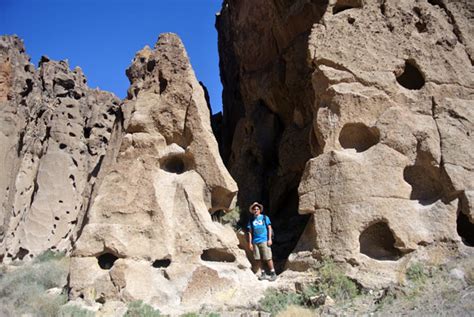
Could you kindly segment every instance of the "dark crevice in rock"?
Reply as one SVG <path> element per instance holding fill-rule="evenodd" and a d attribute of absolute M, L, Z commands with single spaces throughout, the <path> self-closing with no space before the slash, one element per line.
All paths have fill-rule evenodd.
<path fill-rule="evenodd" d="M 474 222 L 470 220 L 468 202 L 466 197 L 464 193 L 459 197 L 457 216 L 457 232 L 465 245 L 470 247 L 474 247 Z"/>
<path fill-rule="evenodd" d="M 23 91 L 20 94 L 21 97 L 26 97 L 33 89 L 33 82 L 29 77 L 25 82 L 25 87 Z"/>
<path fill-rule="evenodd" d="M 418 90 L 422 88 L 425 84 L 425 80 L 421 72 L 415 62 L 411 60 L 407 60 L 405 63 L 405 67 L 402 74 L 396 78 L 398 83 L 402 86 L 408 89 L 413 90 Z"/>
<path fill-rule="evenodd" d="M 20 132 L 17 148 L 17 157 L 20 157 L 22 149 L 23 149 L 24 144 L 24 140 L 25 132 L 23 131 L 21 132 Z"/>
<path fill-rule="evenodd" d="M 88 176 L 87 180 L 88 180 L 89 182 L 92 177 L 96 178 L 98 176 L 102 163 L 104 159 L 104 155 L 101 155 L 98 161 L 98 162 L 92 171 Z"/>
<path fill-rule="evenodd" d="M 98 264 L 102 270 L 108 270 L 112 268 L 115 262 L 118 258 L 117 256 L 111 253 L 104 253 L 98 256 L 97 255 Z"/>
<path fill-rule="evenodd" d="M 354 149 L 358 152 L 362 152 L 379 143 L 380 138 L 380 134 L 377 128 L 373 127 L 369 128 L 365 124 L 361 123 L 347 123 L 342 127 L 339 137 L 339 142 L 343 148 L 348 149 Z"/>
<path fill-rule="evenodd" d="M 221 248 L 213 248 L 204 250 L 203 251 L 201 255 L 201 259 L 204 261 L 217 262 L 234 262 L 236 259 L 234 255 L 225 249 Z"/>
<path fill-rule="evenodd" d="M 360 248 L 360 252 L 374 259 L 382 261 L 391 260 L 389 261 L 398 260 L 403 254 L 394 246 L 396 241 L 394 235 L 385 221 L 379 221 L 370 225 L 362 231 L 359 238 Z"/>
<path fill-rule="evenodd" d="M 161 71 L 159 73 L 159 85 L 160 91 L 159 89 L 160 94 L 163 94 L 166 90 L 168 83 L 167 79 L 163 77 L 163 75 Z M 138 93 L 135 93 L 135 97 L 137 94 Z"/>
<path fill-rule="evenodd" d="M 31 195 L 31 197 L 29 206 L 31 209 L 31 205 L 32 206 L 37 193 L 39 189 L 38 180 L 37 182 L 38 173 L 39 172 L 37 172 L 33 180 L 33 187 L 34 185 L 33 191 Z"/>
<path fill-rule="evenodd" d="M 164 268 L 168 267 L 171 263 L 171 260 L 169 259 L 162 259 L 158 260 L 155 260 L 152 264 L 153 267 L 156 268 Z"/>

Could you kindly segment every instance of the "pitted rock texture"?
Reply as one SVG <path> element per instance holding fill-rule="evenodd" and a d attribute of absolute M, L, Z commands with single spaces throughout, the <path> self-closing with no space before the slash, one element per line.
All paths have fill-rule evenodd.
<path fill-rule="evenodd" d="M 255 280 L 244 252 L 238 248 L 238 240 L 232 229 L 212 221 L 210 212 L 232 208 L 238 188 L 222 163 L 210 124 L 210 115 L 202 87 L 196 79 L 181 41 L 174 34 L 165 34 L 160 37 L 153 50 L 147 47 L 137 53 L 127 73 L 131 82 L 128 99 L 123 103 L 124 123 L 120 149 L 116 157 L 105 173 L 102 184 L 88 214 L 88 220 L 77 243 L 71 260 L 70 295 L 72 299 L 83 298 L 87 301 L 142 300 L 160 308 L 163 313 L 180 313 L 184 308 L 197 310 L 203 304 L 224 305 L 240 304 L 250 298 L 246 289 Z M 247 280 L 250 284 L 240 285 L 242 280 Z"/>
<path fill-rule="evenodd" d="M 287 220 L 297 211 L 310 216 L 305 230 L 287 264 L 288 268 L 304 270 L 313 258 L 330 257 L 348 264 L 349 273 L 366 286 L 381 286 L 398 280 L 409 262 L 417 256 L 430 258 L 428 250 L 450 246 L 463 252 L 474 245 L 472 165 L 474 161 L 473 143 L 474 71 L 472 60 L 474 5 L 472 1 L 414 0 L 390 1 L 358 0 L 304 1 L 230 1 L 225 1 L 217 23 L 219 31 L 222 77 L 224 88 L 224 117 L 223 152 L 230 170 L 240 187 L 239 204 L 246 205 L 252 200 L 261 199 L 268 202 L 277 233 L 295 232 Z M 288 197 L 283 185 L 299 189 Z M 444 252 L 432 252 L 438 256 Z"/>
<path fill-rule="evenodd" d="M 89 89 L 80 67 L 71 71 L 66 61 L 55 62 L 43 57 L 37 70 L 29 61 L 22 42 L 17 37 L 1 36 L 0 41 L 0 162 L 2 168 L 0 175 L 0 257 L 5 261 L 32 257 L 49 249 L 69 252 L 79 233 L 107 147 L 115 121 L 115 114 L 121 101 L 110 93 Z"/>

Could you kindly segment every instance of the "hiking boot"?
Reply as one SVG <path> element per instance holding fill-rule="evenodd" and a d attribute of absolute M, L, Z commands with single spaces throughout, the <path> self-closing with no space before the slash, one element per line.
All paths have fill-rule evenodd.
<path fill-rule="evenodd" d="M 258 276 L 258 280 L 264 280 L 268 279 L 268 275 L 264 272 L 262 272 L 261 275 Z"/>
<path fill-rule="evenodd" d="M 271 274 L 267 276 L 267 280 L 271 281 L 275 281 L 277 278 L 277 276 L 275 272 L 274 271 L 270 273 Z"/>

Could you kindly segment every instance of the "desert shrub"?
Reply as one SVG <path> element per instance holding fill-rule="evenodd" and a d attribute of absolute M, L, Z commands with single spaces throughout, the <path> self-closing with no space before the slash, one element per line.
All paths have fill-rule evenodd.
<path fill-rule="evenodd" d="M 281 292 L 274 289 L 268 289 L 265 293 L 263 298 L 259 302 L 260 308 L 265 311 L 275 315 L 279 312 L 285 310 L 288 306 L 293 305 L 299 305 L 299 306 L 303 305 L 303 296 L 294 292 Z"/>
<path fill-rule="evenodd" d="M 279 317 L 314 317 L 315 313 L 311 310 L 300 306 L 291 305 L 286 308 L 286 309 L 279 312 L 276 316 Z"/>
<path fill-rule="evenodd" d="M 421 283 L 425 282 L 428 277 L 428 274 L 421 263 L 414 263 L 407 269 L 406 274 L 407 279 L 415 283 Z"/>
<path fill-rule="evenodd" d="M 49 249 L 44 252 L 36 257 L 35 258 L 33 262 L 35 263 L 39 263 L 46 262 L 54 260 L 62 260 L 60 259 L 64 258 L 65 254 L 64 252 L 55 252 Z"/>
<path fill-rule="evenodd" d="M 336 300 L 347 300 L 352 299 L 360 293 L 356 283 L 347 277 L 342 269 L 335 264 L 333 260 L 327 259 L 320 263 L 316 268 L 319 274 L 320 280 L 306 288 L 303 295 L 307 298 L 320 294 L 325 294 Z"/>
<path fill-rule="evenodd" d="M 0 306 L 11 315 L 30 314 L 37 316 L 53 316 L 57 314 L 61 305 L 65 303 L 67 299 L 64 294 L 58 295 L 47 294 L 46 290 L 53 288 L 58 288 L 62 289 L 66 284 L 68 267 L 67 260 L 59 257 L 49 257 L 49 258 L 18 266 L 12 271 L 4 273 L 0 278 Z"/>
<path fill-rule="evenodd" d="M 221 223 L 223 224 L 227 224 L 231 225 L 234 229 L 237 229 L 238 227 L 238 222 L 240 218 L 240 210 L 239 206 L 236 206 L 236 207 L 224 214 L 221 219 Z"/>
<path fill-rule="evenodd" d="M 95 316 L 95 313 L 86 309 L 80 307 L 75 305 L 65 305 L 60 308 L 58 315 L 58 317 L 91 317 Z"/>
<path fill-rule="evenodd" d="M 160 316 L 160 311 L 155 309 L 151 306 L 147 304 L 140 300 L 141 301 L 136 301 L 128 303 L 128 309 L 124 316 L 125 317 L 155 317 Z"/>

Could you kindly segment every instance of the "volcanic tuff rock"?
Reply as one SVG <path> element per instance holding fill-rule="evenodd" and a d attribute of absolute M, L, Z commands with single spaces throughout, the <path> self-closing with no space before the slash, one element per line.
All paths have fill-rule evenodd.
<path fill-rule="evenodd" d="M 240 187 L 238 204 L 247 205 L 251 200 L 263 199 L 269 206 L 269 212 L 275 224 L 277 254 L 286 255 L 290 246 L 300 239 L 287 264 L 288 268 L 304 270 L 313 259 L 329 256 L 347 264 L 348 272 L 366 286 L 378 286 L 399 280 L 399 275 L 413 258 L 422 257 L 435 261 L 450 254 L 449 248 L 466 253 L 474 243 L 473 175 L 474 81 L 474 5 L 473 1 L 413 0 L 391 1 L 378 0 L 285 1 L 279 0 L 237 1 L 227 0 L 217 21 L 224 97 L 223 154 L 230 170 Z M 298 218 L 297 211 L 310 217 L 303 234 L 298 238 L 308 218 Z"/>
<path fill-rule="evenodd" d="M 30 64 L 22 43 L 17 37 L 0 37 L 0 159 L 3 168 L 0 175 L 1 213 L 1 258 L 3 262 L 29 259 L 48 249 L 63 251 L 71 255 L 69 286 L 70 299 L 92 304 L 119 301 L 142 300 L 159 308 L 163 312 L 178 313 L 199 309 L 202 304 L 221 305 L 239 305 L 255 301 L 256 296 L 246 290 L 263 288 L 252 273 L 244 252 L 238 249 L 238 239 L 231 228 L 212 221 L 211 213 L 234 208 L 237 187 L 224 166 L 211 130 L 209 109 L 202 86 L 196 79 L 181 41 L 173 34 L 161 35 L 154 49 L 146 47 L 137 54 L 127 73 L 131 83 L 127 100 L 121 101 L 109 93 L 89 89 L 80 69 L 70 70 L 66 61 L 55 62 L 43 57 L 37 70 Z M 249 282 L 240 286 L 242 280 Z"/>
<path fill-rule="evenodd" d="M 37 70 L 31 65 L 20 38 L 4 36 L 0 38 L 0 123 L 0 200 L 1 204 L 0 221 L 0 258 L 6 261 L 37 255 L 49 248 L 64 251 L 69 251 L 78 234 L 90 201 L 97 178 L 114 125 L 115 117 L 120 101 L 110 93 L 89 89 L 80 67 L 71 71 L 66 61 L 54 62 L 43 56 Z"/>
<path fill-rule="evenodd" d="M 92 302 L 114 300 L 143 300 L 159 307 L 162 312 L 173 313 L 179 312 L 185 307 L 196 310 L 203 304 L 239 304 L 248 299 L 249 293 L 244 294 L 240 285 L 242 280 L 256 281 L 244 252 L 237 247 L 238 241 L 232 229 L 211 220 L 210 212 L 232 208 L 237 188 L 219 157 L 218 148 L 210 127 L 210 116 L 202 88 L 196 79 L 181 41 L 175 35 L 167 34 L 160 37 L 153 50 L 147 47 L 137 53 L 127 73 L 131 82 L 129 97 L 122 106 L 124 117 L 123 134 L 118 155 L 104 175 L 102 184 L 88 214 L 88 220 L 77 242 L 71 261 L 70 285 L 72 298 L 83 298 Z"/>

